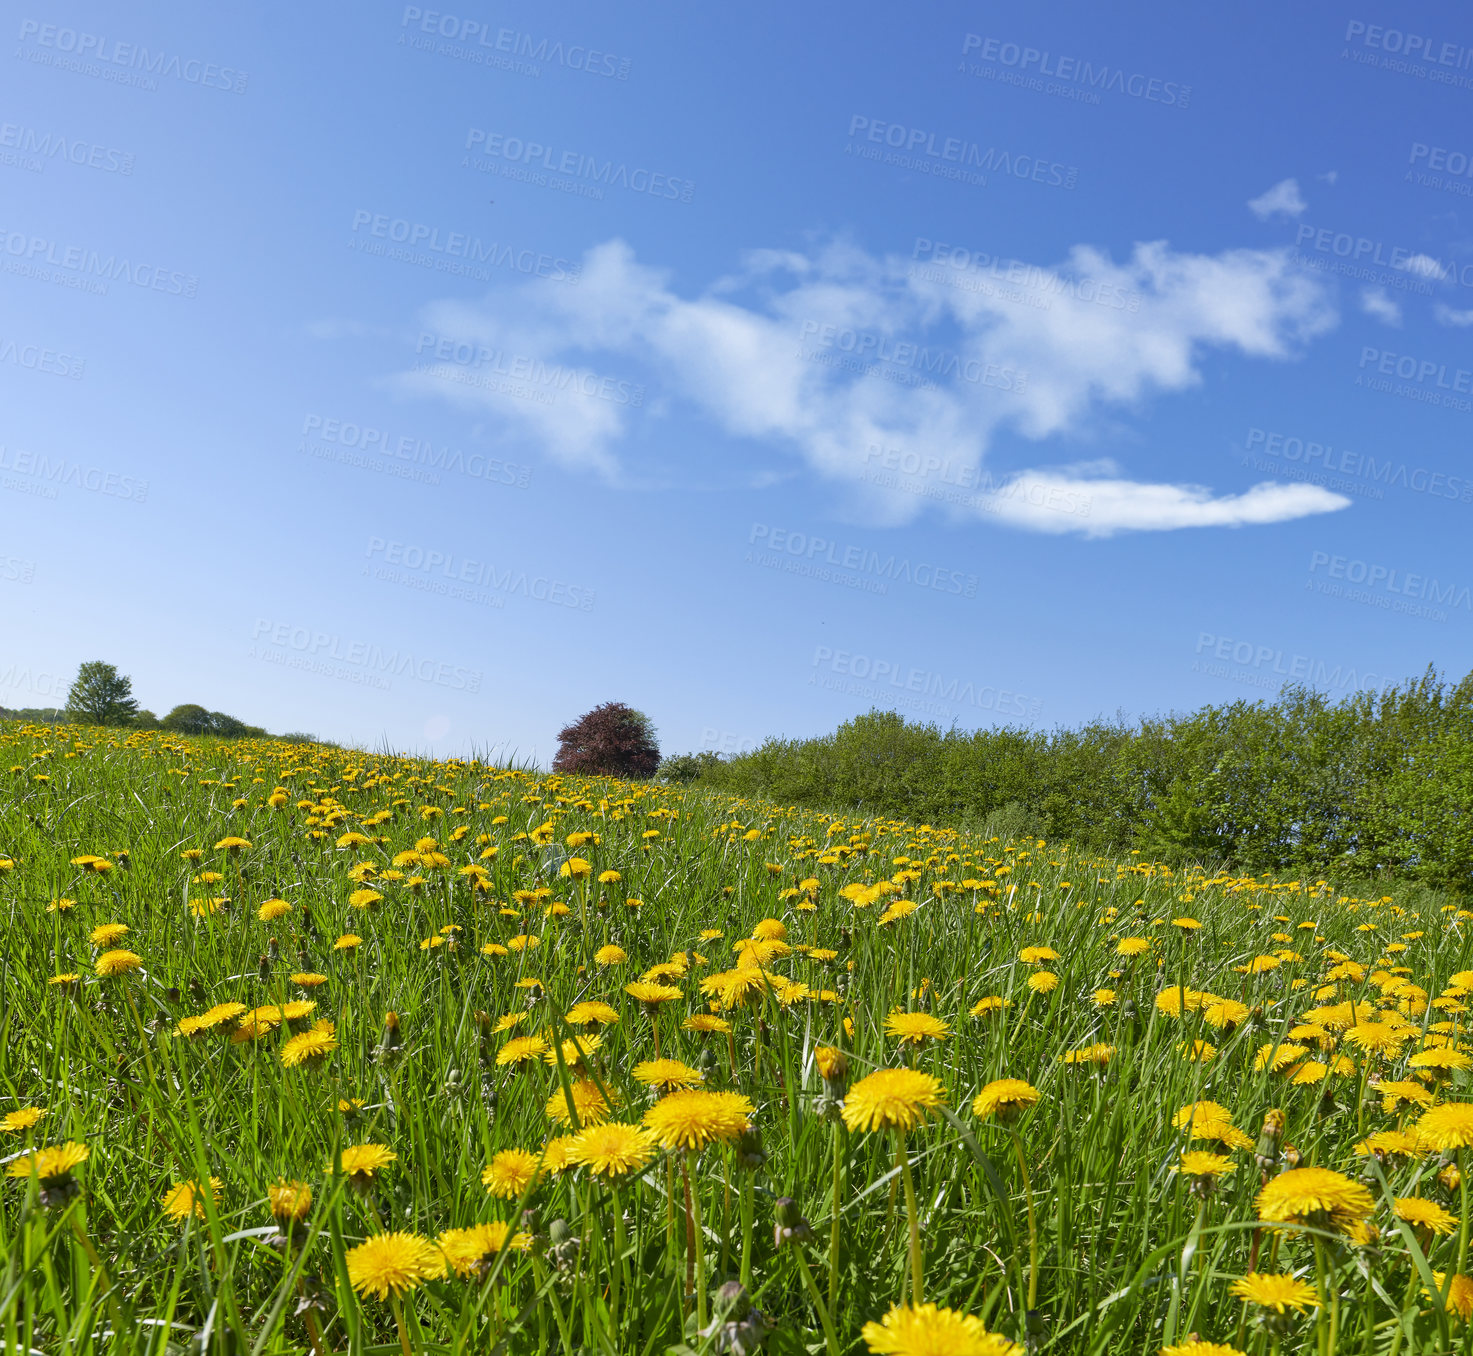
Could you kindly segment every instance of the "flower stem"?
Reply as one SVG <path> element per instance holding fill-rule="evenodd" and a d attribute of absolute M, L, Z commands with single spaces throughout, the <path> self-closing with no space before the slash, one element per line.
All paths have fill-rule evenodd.
<path fill-rule="evenodd" d="M 743 1287 L 751 1291 L 751 1250 L 754 1225 L 753 1220 L 753 1174 L 748 1172 L 744 1173 L 741 1204 L 742 1228 L 742 1244 L 740 1274 L 740 1281 Z"/>
<path fill-rule="evenodd" d="M 690 1209 L 690 1243 L 693 1251 L 695 1266 L 695 1282 L 698 1326 L 703 1329 L 707 1326 L 707 1287 L 699 1183 L 698 1178 L 696 1191 L 692 1191 L 687 1177 L 686 1185 L 687 1199 Z"/>
<path fill-rule="evenodd" d="M 913 1305 L 919 1307 L 923 1302 L 922 1258 L 917 1207 L 912 1175 L 903 1131 L 897 1129 L 897 1145 L 903 1182 L 909 1229 L 909 1251 Z"/>
<path fill-rule="evenodd" d="M 413 1356 L 405 1324 L 401 1299 L 394 1293 L 391 1297 L 391 1306 L 395 1320 L 403 1356 Z"/>
<path fill-rule="evenodd" d="M 799 1269 L 819 1317 L 824 1334 L 826 1349 L 830 1356 L 840 1356 L 840 1347 L 829 1308 L 825 1303 L 811 1272 L 800 1246 L 794 1248 Z"/>
<path fill-rule="evenodd" d="M 844 1131 L 841 1124 L 835 1123 L 833 1137 L 832 1204 L 828 1269 L 828 1304 L 831 1315 L 836 1305 L 838 1280 L 841 1216 L 842 1159 L 844 1144 Z"/>
<path fill-rule="evenodd" d="M 1460 1209 L 1460 1222 L 1457 1272 L 1461 1275 L 1466 1274 L 1466 1265 L 1469 1241 L 1469 1209 L 1467 1175 L 1465 1168 L 1464 1150 L 1460 1147 L 1457 1151 L 1456 1158 L 1459 1175 Z"/>
<path fill-rule="evenodd" d="M 1026 1308 L 1030 1311 L 1037 1307 L 1038 1274 L 1038 1240 L 1031 1182 L 1023 1146 L 1016 1129 L 1009 1127 L 1023 1180 L 1029 1239 L 1029 1278 L 1027 1304 Z"/>

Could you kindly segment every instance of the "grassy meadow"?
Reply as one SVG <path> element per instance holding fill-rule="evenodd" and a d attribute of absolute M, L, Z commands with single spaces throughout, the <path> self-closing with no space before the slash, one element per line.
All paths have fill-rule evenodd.
<path fill-rule="evenodd" d="M 1473 1146 L 1465 1010 L 1473 988 L 1467 910 L 1431 889 L 1232 876 L 1073 852 L 1064 842 L 986 840 L 942 826 L 838 815 L 664 785 L 577 779 L 280 742 L 0 724 L 0 957 L 0 1343 L 7 1352 L 341 1352 L 862 1353 L 1427 1353 L 1469 1349 L 1467 1147 Z"/>

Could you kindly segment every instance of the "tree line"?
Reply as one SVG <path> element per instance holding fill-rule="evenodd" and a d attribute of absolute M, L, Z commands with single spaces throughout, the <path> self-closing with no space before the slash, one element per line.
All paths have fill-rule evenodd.
<path fill-rule="evenodd" d="M 267 737 L 267 730 L 195 703 L 178 704 L 162 718 L 143 708 L 133 694 L 131 677 L 121 674 L 113 664 L 98 660 L 83 662 L 71 686 L 65 707 L 9 710 L 0 707 L 0 718 L 22 719 L 52 723 L 72 723 L 167 731 L 180 734 L 211 735 L 224 738 Z M 288 734 L 281 738 L 309 742 L 313 737 L 306 734 Z"/>
<path fill-rule="evenodd" d="M 1203 862 L 1249 873 L 1271 872 L 1337 880 L 1395 875 L 1462 894 L 1473 881 L 1473 674 L 1453 684 L 1430 669 L 1421 677 L 1381 692 L 1360 691 L 1336 700 L 1312 688 L 1289 684 L 1276 699 L 1205 706 L 1187 714 L 1091 721 L 1077 728 L 964 730 L 908 721 L 898 713 L 873 710 L 816 739 L 769 739 L 755 751 L 723 759 L 708 754 L 667 760 L 661 775 L 740 795 L 919 821 L 970 825 L 1005 834 L 1032 833 L 1100 851 L 1138 851 L 1158 860 Z"/>

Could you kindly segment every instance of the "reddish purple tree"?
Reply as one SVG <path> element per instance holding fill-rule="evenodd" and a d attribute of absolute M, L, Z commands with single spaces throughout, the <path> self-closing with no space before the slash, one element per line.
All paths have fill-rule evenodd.
<path fill-rule="evenodd" d="M 559 750 L 552 764 L 552 771 L 580 775 L 601 775 L 628 778 L 647 778 L 654 775 L 661 760 L 653 726 L 645 714 L 622 703 L 608 702 L 596 707 L 559 732 Z"/>

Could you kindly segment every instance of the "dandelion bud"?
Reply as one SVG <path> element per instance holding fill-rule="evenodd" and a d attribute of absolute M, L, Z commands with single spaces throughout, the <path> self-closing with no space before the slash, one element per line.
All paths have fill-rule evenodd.
<path fill-rule="evenodd" d="M 746 1319 L 752 1308 L 750 1296 L 740 1282 L 732 1281 L 724 1284 L 717 1290 L 713 1302 L 713 1317 L 719 1322 L 739 1323 Z"/>
<path fill-rule="evenodd" d="M 815 1052 L 815 1061 L 821 1076 L 837 1096 L 841 1096 L 848 1083 L 848 1063 L 846 1053 L 835 1047 L 819 1046 Z"/>
<path fill-rule="evenodd" d="M 1271 1168 L 1280 1158 L 1280 1146 L 1285 1130 L 1285 1116 L 1281 1109 L 1274 1108 L 1265 1114 L 1256 1151 L 1256 1160 L 1261 1169 Z"/>
<path fill-rule="evenodd" d="M 776 1203 L 776 1222 L 774 1228 L 774 1245 L 779 1249 L 787 1245 L 800 1246 L 811 1241 L 814 1235 L 810 1224 L 803 1215 L 795 1199 L 782 1196 Z"/>
<path fill-rule="evenodd" d="M 391 1010 L 386 1013 L 384 1030 L 377 1056 L 381 1061 L 388 1062 L 398 1057 L 401 1052 L 402 1040 L 399 1027 L 399 1019 L 397 1013 Z"/>
<path fill-rule="evenodd" d="M 557 1269 L 564 1271 L 570 1271 L 576 1264 L 580 1247 L 580 1241 L 566 1221 L 561 1218 L 553 1221 L 549 1228 L 549 1255 Z"/>
<path fill-rule="evenodd" d="M 1437 1174 L 1437 1181 L 1450 1193 L 1455 1193 L 1459 1191 L 1461 1184 L 1461 1174 L 1457 1164 L 1447 1164 Z"/>
<path fill-rule="evenodd" d="M 1290 1168 L 1298 1168 L 1301 1164 L 1302 1158 L 1298 1150 L 1293 1145 L 1285 1144 L 1283 1147 L 1283 1160 L 1287 1163 Z"/>
<path fill-rule="evenodd" d="M 268 939 L 268 945 L 267 952 L 272 962 L 280 960 L 280 951 L 278 939 L 273 936 Z"/>
<path fill-rule="evenodd" d="M 271 970 L 271 957 L 267 954 L 263 953 L 260 957 L 258 967 L 258 974 L 261 979 L 265 980 L 269 978 Z"/>
<path fill-rule="evenodd" d="M 755 1172 L 765 1164 L 766 1155 L 762 1145 L 760 1133 L 757 1128 L 749 1124 L 742 1132 L 735 1145 L 735 1163 L 737 1167 L 747 1171 Z"/>

